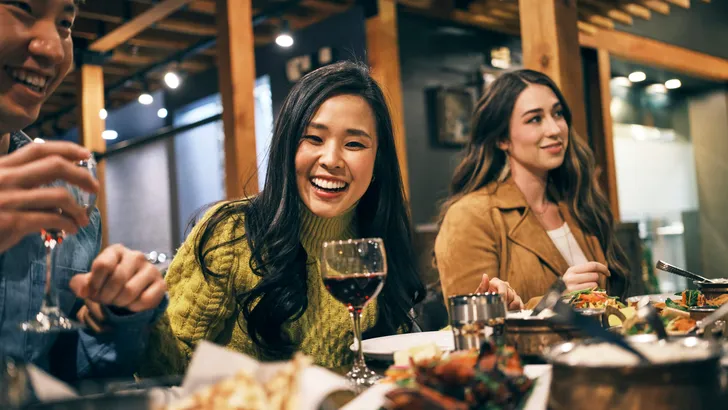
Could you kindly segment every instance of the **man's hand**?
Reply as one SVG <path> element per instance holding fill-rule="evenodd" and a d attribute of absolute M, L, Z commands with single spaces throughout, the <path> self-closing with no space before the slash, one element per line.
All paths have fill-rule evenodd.
<path fill-rule="evenodd" d="M 94 193 L 98 192 L 99 186 L 91 174 L 77 166 L 75 162 L 87 159 L 91 155 L 88 150 L 75 144 L 66 142 L 49 142 L 42 144 L 30 144 L 8 155 L 0 157 L 0 253 L 11 248 L 27 235 L 44 230 L 62 230 L 70 234 L 78 233 L 79 228 L 88 225 L 89 220 L 85 209 L 77 203 L 69 191 L 61 187 L 42 187 L 57 180 L 62 180 L 85 191 Z"/>
<path fill-rule="evenodd" d="M 93 330 L 97 334 L 109 332 L 110 328 L 107 323 L 108 319 L 103 310 L 100 304 L 91 301 L 87 299 L 84 306 L 83 305 L 76 315 L 79 322 L 85 324 L 88 328 Z"/>
<path fill-rule="evenodd" d="M 133 312 L 139 312 L 156 308 L 163 299 L 166 292 L 166 285 L 160 272 L 150 263 L 146 259 L 141 252 L 132 251 L 121 245 L 113 245 L 104 250 L 95 260 L 92 265 L 91 272 L 74 276 L 70 283 L 70 287 L 78 297 L 104 305 L 113 306 L 126 309 Z"/>

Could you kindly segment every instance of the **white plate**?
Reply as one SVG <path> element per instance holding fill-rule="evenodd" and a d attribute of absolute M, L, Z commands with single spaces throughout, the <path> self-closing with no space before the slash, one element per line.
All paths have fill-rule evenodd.
<path fill-rule="evenodd" d="M 681 296 L 676 295 L 673 293 L 664 293 L 662 294 L 655 294 L 635 296 L 627 298 L 626 301 L 627 303 L 637 302 L 646 296 L 650 298 L 650 300 L 654 303 L 664 302 L 668 299 L 681 300 Z"/>
<path fill-rule="evenodd" d="M 452 331 L 434 331 L 432 332 L 425 332 L 411 333 L 368 339 L 362 342 L 363 351 L 364 355 L 371 359 L 392 361 L 395 352 L 427 344 L 434 343 L 443 351 L 450 351 L 454 350 L 454 341 Z M 356 353 L 358 346 L 354 343 L 350 345 L 350 349 Z"/>

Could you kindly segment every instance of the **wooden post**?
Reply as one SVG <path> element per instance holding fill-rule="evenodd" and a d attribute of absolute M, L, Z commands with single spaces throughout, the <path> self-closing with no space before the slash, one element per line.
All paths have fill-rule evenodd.
<path fill-rule="evenodd" d="M 552 78 L 560 88 L 566 99 L 572 112 L 573 126 L 577 133 L 586 139 L 587 125 L 579 42 L 578 17 L 576 0 L 519 0 L 521 35 L 522 39 L 524 67 L 542 72 Z"/>
<path fill-rule="evenodd" d="M 105 122 L 100 116 L 100 112 L 105 106 L 103 67 L 98 65 L 82 64 L 76 69 L 78 93 L 80 102 L 78 110 L 78 125 L 80 143 L 93 152 L 100 153 L 106 152 L 106 143 L 102 136 L 105 126 Z M 108 231 L 107 222 L 105 183 L 105 161 L 99 161 L 97 168 L 97 178 L 99 182 L 100 188 L 97 198 L 97 206 L 101 214 L 102 234 L 102 249 L 108 245 Z"/>
<path fill-rule="evenodd" d="M 612 96 L 610 88 L 611 72 L 609 52 L 602 50 L 584 49 L 585 75 L 588 92 L 588 96 L 590 144 L 594 152 L 601 187 L 608 199 L 616 222 L 620 220 L 620 214 L 614 152 L 613 129 L 613 123 L 610 109 Z"/>
<path fill-rule="evenodd" d="M 219 82 L 223 106 L 225 161 L 225 182 L 227 199 L 234 199 L 256 194 L 258 190 L 256 147 L 254 119 L 255 103 L 254 99 L 255 71 L 254 37 L 252 23 L 252 0 L 217 0 L 217 7 Z"/>
<path fill-rule="evenodd" d="M 404 187 L 405 195 L 409 198 L 409 184 L 405 126 L 404 121 L 402 86 L 400 70 L 399 47 L 396 4 L 394 0 L 377 0 L 378 8 L 378 14 L 366 20 L 367 51 L 368 61 L 372 69 L 372 75 L 382 88 L 388 100 L 388 104 L 392 117 L 394 129 L 395 144 Z"/>

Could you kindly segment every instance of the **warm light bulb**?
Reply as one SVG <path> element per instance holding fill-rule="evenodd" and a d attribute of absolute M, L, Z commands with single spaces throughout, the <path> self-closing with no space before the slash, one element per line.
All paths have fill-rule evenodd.
<path fill-rule="evenodd" d="M 671 79 L 665 82 L 665 87 L 668 89 L 676 89 L 681 87 L 681 81 L 678 79 Z"/>
<path fill-rule="evenodd" d="M 154 100 L 152 96 L 148 93 L 144 93 L 140 95 L 138 99 L 139 103 L 140 103 L 144 105 L 148 105 L 152 104 Z"/>
<path fill-rule="evenodd" d="M 636 72 L 631 73 L 628 78 L 631 82 L 640 82 L 645 80 L 646 79 L 646 75 L 645 73 L 640 71 L 636 71 Z"/>
<path fill-rule="evenodd" d="M 287 48 L 293 45 L 294 41 L 290 34 L 284 33 L 281 34 L 276 37 L 276 44 L 277 44 L 282 47 Z"/>
<path fill-rule="evenodd" d="M 181 83 L 180 77 L 175 73 L 170 71 L 170 72 L 166 73 L 164 77 L 164 80 L 166 84 L 170 89 L 174 89 L 178 88 Z"/>

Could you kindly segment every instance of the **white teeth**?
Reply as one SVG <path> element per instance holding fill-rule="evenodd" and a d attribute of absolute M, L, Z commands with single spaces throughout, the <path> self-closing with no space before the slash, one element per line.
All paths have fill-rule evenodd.
<path fill-rule="evenodd" d="M 320 178 L 312 178 L 312 183 L 317 186 L 321 188 L 328 189 L 340 189 L 345 188 L 347 184 L 341 181 L 333 181 Z"/>
<path fill-rule="evenodd" d="M 13 69 L 10 74 L 17 80 L 42 89 L 47 85 L 48 78 L 25 70 L 17 69 Z"/>

